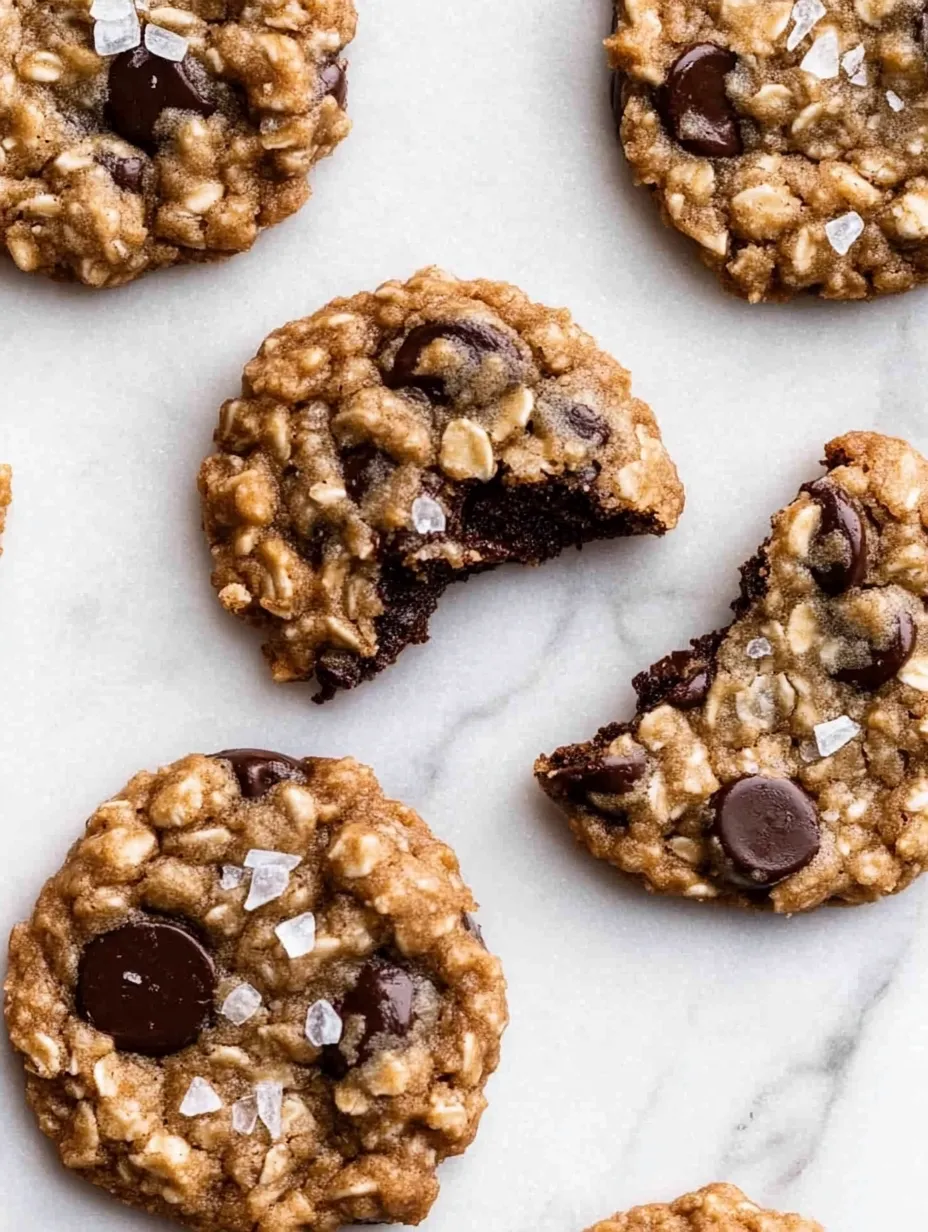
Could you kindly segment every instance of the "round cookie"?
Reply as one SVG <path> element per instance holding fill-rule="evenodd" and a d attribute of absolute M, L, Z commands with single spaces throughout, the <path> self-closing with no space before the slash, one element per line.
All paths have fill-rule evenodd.
<path fill-rule="evenodd" d="M 346 66 L 340 55 L 356 30 L 353 0 L 256 0 L 234 8 L 212 0 L 150 6 L 145 0 L 65 0 L 58 4 L 5 0 L 0 7 L 0 246 L 21 269 L 102 288 L 125 283 L 152 269 L 186 262 L 214 260 L 249 248 L 260 231 L 294 213 L 308 197 L 307 172 L 348 134 Z"/>
<path fill-rule="evenodd" d="M 653 189 L 665 222 L 696 241 L 703 260 L 719 274 L 725 286 L 753 302 L 788 298 L 804 290 L 835 299 L 861 299 L 908 289 L 925 280 L 928 269 L 928 154 L 921 122 L 928 99 L 928 14 L 923 0 L 751 0 L 723 4 L 706 0 L 618 0 L 615 32 L 607 41 L 611 64 L 622 77 L 614 94 L 622 142 L 637 181 Z"/>
<path fill-rule="evenodd" d="M 242 396 L 223 405 L 216 437 L 218 452 L 204 462 L 199 478 L 204 520 L 214 560 L 213 582 L 224 608 L 262 629 L 272 674 L 279 682 L 317 677 L 320 701 L 368 679 L 393 662 L 407 643 L 426 641 L 428 620 L 447 584 L 506 561 L 536 563 L 588 540 L 645 532 L 661 534 L 675 525 L 682 506 L 682 489 L 649 407 L 631 396 L 629 373 L 574 324 L 567 312 L 536 305 L 511 285 L 486 281 L 461 282 L 434 268 L 332 304 L 273 333 L 245 369 Z"/>
<path fill-rule="evenodd" d="M 795 499 L 773 517 L 770 536 L 744 568 L 733 623 L 667 656 L 633 679 L 638 705 L 631 722 L 611 722 L 586 743 L 561 748 L 535 762 L 539 784 L 561 807 L 575 836 L 594 856 L 641 880 L 650 891 L 791 914 L 829 902 L 860 904 L 902 891 L 928 868 L 928 461 L 903 440 L 857 431 L 826 444 L 827 474 L 804 485 Z"/>
<path fill-rule="evenodd" d="M 501 964 L 485 950 L 454 855 L 411 809 L 385 798 L 370 770 L 352 760 L 296 759 L 259 750 L 234 750 L 207 756 L 193 755 L 153 773 L 142 772 L 95 813 L 61 869 L 44 887 L 31 919 L 12 931 L 5 1014 L 13 1044 L 26 1061 L 28 1101 L 66 1164 L 125 1202 L 167 1215 L 200 1232 L 325 1232 L 352 1223 L 423 1220 L 437 1194 L 436 1165 L 472 1142 L 485 1104 L 482 1087 L 496 1066 L 507 1015 Z"/>
<path fill-rule="evenodd" d="M 625 1213 L 619 1213 L 591 1228 L 587 1232 L 824 1232 L 820 1224 L 793 1214 L 783 1214 L 759 1208 L 734 1186 L 726 1184 L 713 1184 L 681 1198 L 670 1204 L 654 1204 L 635 1208 Z"/>

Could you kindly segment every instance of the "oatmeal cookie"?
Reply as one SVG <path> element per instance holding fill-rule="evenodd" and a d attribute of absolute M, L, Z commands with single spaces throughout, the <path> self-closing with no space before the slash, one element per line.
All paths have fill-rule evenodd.
<path fill-rule="evenodd" d="M 224 404 L 215 438 L 219 451 L 205 461 L 198 478 L 214 565 L 212 580 L 224 608 L 262 629 L 272 674 L 279 682 L 317 678 L 320 701 L 370 678 L 394 661 L 406 644 L 427 641 L 427 622 L 447 584 L 509 560 L 534 564 L 590 540 L 644 532 L 660 534 L 676 525 L 684 495 L 650 408 L 631 396 L 629 373 L 574 324 L 568 312 L 536 305 L 513 286 L 487 281 L 464 282 L 431 268 L 404 283 L 388 282 L 375 291 L 340 300 L 273 333 L 245 369 L 242 396 Z"/>
<path fill-rule="evenodd" d="M 781 1214 L 760 1208 L 746 1198 L 740 1190 L 729 1184 L 714 1184 L 679 1199 L 671 1204 L 656 1204 L 635 1208 L 625 1213 L 619 1213 L 591 1228 L 587 1232 L 825 1232 L 819 1224 L 794 1214 Z"/>
<path fill-rule="evenodd" d="M 863 903 L 900 891 L 921 874 L 928 857 L 928 463 L 904 441 L 855 431 L 826 445 L 827 474 L 805 485 L 793 502 L 773 517 L 771 536 L 744 568 L 734 623 L 666 657 L 633 680 L 639 707 L 633 721 L 605 726 L 592 740 L 539 758 L 535 770 L 542 788 L 566 811 L 574 835 L 596 856 L 641 879 L 650 891 L 798 913 L 828 901 Z"/>
<path fill-rule="evenodd" d="M 1 539 L 5 526 L 7 511 L 12 501 L 12 468 L 7 464 L 0 464 L 0 537 Z M 2 545 L 0 545 L 0 555 L 2 555 Z"/>
<path fill-rule="evenodd" d="M 5 1014 L 13 1044 L 25 1060 L 28 1100 L 65 1164 L 125 1202 L 174 1218 L 202 1232 L 327 1232 L 354 1222 L 420 1222 L 437 1196 L 436 1164 L 470 1145 L 485 1104 L 483 1085 L 496 1066 L 507 1015 L 501 965 L 486 949 L 470 912 L 475 905 L 452 853 L 411 809 L 385 798 L 370 770 L 350 759 L 294 758 L 260 750 L 232 750 L 208 756 L 192 755 L 153 773 L 142 772 L 95 813 L 59 872 L 45 885 L 31 919 L 12 931 Z"/>
<path fill-rule="evenodd" d="M 306 173 L 347 135 L 346 66 L 341 54 L 356 30 L 353 0 L 251 0 L 231 6 L 220 0 L 181 0 L 176 4 L 149 4 L 148 0 L 63 0 L 55 4 L 0 0 L 0 248 L 22 269 L 101 288 L 125 283 L 158 266 L 220 258 L 250 248 L 259 231 L 293 214 L 309 196 Z"/>
<path fill-rule="evenodd" d="M 624 149 L 637 181 L 653 189 L 666 223 L 696 240 L 702 257 L 728 287 L 749 300 L 786 299 L 803 290 L 836 299 L 858 299 L 907 290 L 928 277 L 928 153 L 924 117 L 928 101 L 928 10 L 923 0 L 627 0 L 618 0 L 615 33 L 606 41 L 611 63 L 622 77 L 614 94 Z"/>

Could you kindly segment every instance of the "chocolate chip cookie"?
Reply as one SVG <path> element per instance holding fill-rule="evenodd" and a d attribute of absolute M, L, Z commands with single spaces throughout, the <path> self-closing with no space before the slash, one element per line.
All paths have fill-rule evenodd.
<path fill-rule="evenodd" d="M 619 1213 L 591 1228 L 587 1232 L 824 1232 L 820 1224 L 793 1214 L 783 1214 L 759 1208 L 734 1186 L 725 1184 L 713 1184 L 668 1204 L 656 1204 L 635 1208 L 625 1213 Z"/>
<path fill-rule="evenodd" d="M 370 770 L 352 760 L 303 759 L 248 748 L 185 758 L 154 773 L 143 772 L 96 811 L 59 872 L 44 887 L 31 919 L 12 931 L 5 1012 L 11 1038 L 26 1063 L 28 1100 L 66 1165 L 129 1204 L 172 1217 L 199 1232 L 330 1232 L 343 1224 L 422 1220 L 437 1195 L 436 1164 L 470 1145 L 485 1104 L 482 1087 L 496 1066 L 507 1015 L 501 964 L 485 949 L 455 857 L 412 810 L 385 798 Z"/>
<path fill-rule="evenodd" d="M 12 501 L 12 468 L 7 464 L 0 464 L 0 537 L 1 539 L 5 526 L 7 511 Z M 2 545 L 0 545 L 0 554 L 2 554 Z"/>
<path fill-rule="evenodd" d="M 463 282 L 430 268 L 405 283 L 388 282 L 376 291 L 336 302 L 273 333 L 245 369 L 242 396 L 224 404 L 215 438 L 219 451 L 204 462 L 198 478 L 214 565 L 213 582 L 224 608 L 262 629 L 272 674 L 278 682 L 317 678 L 321 701 L 365 681 L 393 662 L 408 643 L 427 641 L 427 622 L 447 584 L 508 561 L 534 564 L 590 540 L 645 532 L 660 534 L 676 525 L 684 494 L 650 408 L 631 396 L 629 373 L 574 324 L 568 312 L 536 305 L 514 286 L 486 281 Z"/>
<path fill-rule="evenodd" d="M 176 5 L 137 0 L 66 0 L 52 5 L 11 0 L 0 6 L 0 235 L 2 246 L 20 269 L 103 288 L 128 282 L 148 270 L 184 262 L 212 260 L 250 248 L 259 231 L 291 215 L 308 198 L 307 172 L 346 136 L 346 66 L 341 54 L 355 32 L 354 0 L 268 0 L 231 6 L 220 0 L 184 0 Z"/>
<path fill-rule="evenodd" d="M 607 42 L 611 63 L 620 75 L 614 94 L 622 142 L 637 181 L 652 188 L 666 223 L 695 240 L 704 261 L 718 273 L 727 287 L 751 301 L 788 298 L 804 290 L 835 299 L 860 299 L 909 289 L 928 277 L 928 153 L 921 120 L 928 102 L 928 10 L 923 0 L 712 0 L 618 0 L 616 30 Z"/>
<path fill-rule="evenodd" d="M 793 502 L 773 517 L 772 534 L 744 569 L 733 623 L 668 656 L 634 679 L 639 708 L 631 722 L 606 725 L 592 740 L 539 758 L 535 770 L 542 788 L 565 810 L 574 834 L 596 856 L 643 880 L 655 892 L 797 913 L 828 901 L 863 903 L 900 891 L 920 874 L 928 861 L 928 465 L 906 442 L 877 434 L 852 432 L 826 445 L 827 474 L 806 484 Z"/>

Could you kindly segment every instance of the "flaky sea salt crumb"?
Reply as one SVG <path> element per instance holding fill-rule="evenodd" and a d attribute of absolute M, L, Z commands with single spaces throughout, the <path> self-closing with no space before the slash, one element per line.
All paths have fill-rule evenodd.
<path fill-rule="evenodd" d="M 905 104 L 901 97 L 892 90 L 886 91 L 886 100 L 892 110 L 898 113 L 904 109 Z"/>
<path fill-rule="evenodd" d="M 443 532 L 446 528 L 446 515 L 441 505 L 431 497 L 426 495 L 421 495 L 413 502 L 411 512 L 413 527 L 419 534 L 438 533 Z"/>
<path fill-rule="evenodd" d="M 867 85 L 867 75 L 864 63 L 865 59 L 865 48 L 863 44 L 859 44 L 847 52 L 841 58 L 841 65 L 852 84 Z"/>
<path fill-rule="evenodd" d="M 293 959 L 301 957 L 311 952 L 315 945 L 315 918 L 312 912 L 307 912 L 290 919 L 283 921 L 275 927 L 274 931 L 289 958 Z"/>
<path fill-rule="evenodd" d="M 252 1017 L 261 1006 L 262 998 L 258 990 L 248 983 L 243 983 L 232 990 L 225 999 L 219 1012 L 236 1026 L 242 1025 Z"/>
<path fill-rule="evenodd" d="M 236 888 L 242 884 L 246 876 L 246 869 L 231 865 L 223 865 L 221 869 L 220 880 L 220 885 L 223 890 L 230 890 Z"/>
<path fill-rule="evenodd" d="M 835 753 L 860 734 L 861 726 L 844 714 L 837 718 L 817 725 L 813 729 L 818 752 L 821 757 L 829 757 Z"/>
<path fill-rule="evenodd" d="M 138 47 L 141 41 L 141 27 L 134 7 L 128 14 L 116 20 L 99 20 L 94 23 L 94 47 L 97 54 L 102 57 L 110 57 Z"/>
<path fill-rule="evenodd" d="M 201 1077 L 194 1077 L 190 1084 L 179 1108 L 180 1114 L 186 1117 L 194 1117 L 215 1112 L 222 1108 L 222 1101 L 208 1082 Z"/>
<path fill-rule="evenodd" d="M 772 646 L 768 639 L 764 637 L 759 637 L 750 640 L 746 646 L 746 654 L 753 659 L 759 659 L 768 656 L 772 654 Z"/>
<path fill-rule="evenodd" d="M 265 865 L 254 869 L 248 895 L 244 904 L 244 910 L 250 912 L 280 897 L 286 890 L 289 884 L 290 873 L 287 868 L 281 865 Z"/>
<path fill-rule="evenodd" d="M 253 1132 L 257 1122 L 258 1115 L 256 1098 L 252 1095 L 241 1098 L 234 1103 L 231 1110 L 232 1127 L 235 1132 L 244 1135 L 249 1135 Z"/>
<path fill-rule="evenodd" d="M 290 872 L 301 863 L 302 857 L 288 853 L 263 849 L 250 849 L 247 853 L 243 865 L 247 869 L 255 869 L 266 866 L 281 866 Z"/>
<path fill-rule="evenodd" d="M 797 0 L 792 10 L 792 18 L 794 25 L 787 39 L 787 50 L 792 51 L 803 41 L 822 17 L 825 16 L 827 10 L 821 0 Z"/>
<path fill-rule="evenodd" d="M 133 0 L 94 0 L 90 10 L 90 16 L 95 21 L 118 21 L 132 15 L 135 10 Z"/>
<path fill-rule="evenodd" d="M 189 44 L 185 38 L 171 31 L 154 24 L 148 23 L 145 28 L 144 39 L 146 49 L 155 55 L 172 62 L 181 62 L 185 57 L 189 49 Z"/>
<path fill-rule="evenodd" d="M 825 80 L 837 77 L 839 68 L 839 46 L 837 32 L 830 30 L 817 38 L 800 64 L 802 70 L 820 79 Z"/>
<path fill-rule="evenodd" d="M 274 1081 L 261 1081 L 256 1084 L 255 1090 L 257 1114 L 267 1129 L 273 1141 L 279 1138 L 281 1133 L 281 1119 L 283 1087 L 281 1083 Z"/>
<path fill-rule="evenodd" d="M 128 970 L 123 972 L 123 979 L 132 984 L 138 986 L 142 984 L 143 982 L 142 976 L 135 972 L 130 970 Z"/>
<path fill-rule="evenodd" d="M 825 232 L 831 247 L 840 255 L 845 255 L 864 231 L 864 221 L 856 211 L 851 211 L 825 224 Z"/>
<path fill-rule="evenodd" d="M 307 1011 L 305 1030 L 306 1037 L 313 1046 L 320 1047 L 337 1044 L 341 1039 L 343 1028 L 342 1019 L 328 1000 L 322 999 L 312 1004 Z"/>

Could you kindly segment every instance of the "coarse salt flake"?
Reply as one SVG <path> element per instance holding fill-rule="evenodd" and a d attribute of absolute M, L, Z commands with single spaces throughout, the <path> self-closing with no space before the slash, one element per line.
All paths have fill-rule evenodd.
<path fill-rule="evenodd" d="M 220 885 L 223 890 L 230 890 L 236 888 L 242 884 L 246 876 L 246 870 L 237 866 L 229 865 L 223 865 L 221 869 L 220 878 Z"/>
<path fill-rule="evenodd" d="M 194 1077 L 190 1083 L 179 1109 L 180 1114 L 186 1117 L 194 1117 L 215 1112 L 222 1108 L 222 1101 L 210 1084 L 201 1077 Z"/>
<path fill-rule="evenodd" d="M 819 0 L 797 0 L 792 9 L 792 18 L 794 25 L 787 39 L 787 50 L 792 51 L 801 43 L 826 13 L 825 5 Z"/>
<path fill-rule="evenodd" d="M 253 1132 L 257 1122 L 258 1113 L 256 1097 L 252 1095 L 241 1098 L 232 1105 L 231 1113 L 232 1127 L 235 1132 L 244 1135 L 249 1135 Z"/>
<path fill-rule="evenodd" d="M 247 869 L 255 869 L 265 866 L 283 866 L 287 871 L 291 871 L 301 863 L 302 857 L 288 853 L 262 849 L 250 849 L 247 853 L 243 865 Z"/>
<path fill-rule="evenodd" d="M 753 659 L 759 659 L 771 655 L 773 650 L 772 646 L 768 639 L 764 637 L 757 637 L 749 641 L 746 646 L 746 654 Z"/>
<path fill-rule="evenodd" d="M 343 1030 L 342 1019 L 328 1000 L 322 999 L 312 1004 L 307 1011 L 305 1030 L 306 1038 L 314 1047 L 322 1047 L 336 1044 L 340 1041 Z"/>
<path fill-rule="evenodd" d="M 425 495 L 421 495 L 413 501 L 411 512 L 413 526 L 418 534 L 439 533 L 446 529 L 446 515 L 441 505 L 432 497 Z"/>
<path fill-rule="evenodd" d="M 847 52 L 841 58 L 841 65 L 852 84 L 863 86 L 867 84 L 867 75 L 864 62 L 866 54 L 864 44 L 859 44 Z"/>
<path fill-rule="evenodd" d="M 289 869 L 281 865 L 272 864 L 260 866 L 254 869 L 247 897 L 243 909 L 250 912 L 280 897 L 288 887 L 290 875 Z"/>
<path fill-rule="evenodd" d="M 313 951 L 315 944 L 315 918 L 312 912 L 307 912 L 297 916 L 283 921 L 275 927 L 274 931 L 289 958 L 293 959 L 301 957 Z"/>
<path fill-rule="evenodd" d="M 102 57 L 114 56 L 138 47 L 141 41 L 141 28 L 137 14 L 134 8 L 124 16 L 114 20 L 97 20 L 94 25 L 94 47 L 97 54 Z"/>
<path fill-rule="evenodd" d="M 831 756 L 860 734 L 862 727 L 846 715 L 842 715 L 834 719 L 817 725 L 813 729 L 819 754 L 822 758 Z"/>
<path fill-rule="evenodd" d="M 840 255 L 845 255 L 864 231 L 864 221 L 856 211 L 851 211 L 825 224 L 825 232 L 831 247 Z"/>
<path fill-rule="evenodd" d="M 131 984 L 139 986 L 143 983 L 143 979 L 141 975 L 131 970 L 123 971 L 123 979 Z"/>
<path fill-rule="evenodd" d="M 839 66 L 839 46 L 837 33 L 830 29 L 817 38 L 800 64 L 802 70 L 822 80 L 830 79 L 838 76 Z"/>
<path fill-rule="evenodd" d="M 258 990 L 248 983 L 243 983 L 232 990 L 225 999 L 219 1012 L 236 1026 L 242 1025 L 252 1017 L 261 1006 L 262 998 Z"/>
<path fill-rule="evenodd" d="M 150 23 L 145 26 L 144 39 L 146 49 L 154 55 L 172 62 L 181 62 L 185 57 L 189 49 L 189 45 L 186 38 L 162 27 Z"/>
<path fill-rule="evenodd" d="M 280 1137 L 283 1087 L 280 1082 L 272 1081 L 260 1081 L 255 1086 L 255 1092 L 257 1111 L 258 1116 L 267 1129 L 272 1139 L 275 1140 Z"/>
<path fill-rule="evenodd" d="M 885 96 L 888 104 L 893 111 L 898 113 L 905 108 L 905 104 L 901 97 L 892 90 L 888 90 Z"/>
<path fill-rule="evenodd" d="M 93 21 L 118 21 L 130 16 L 136 11 L 132 0 L 94 0 L 89 13 Z"/>

